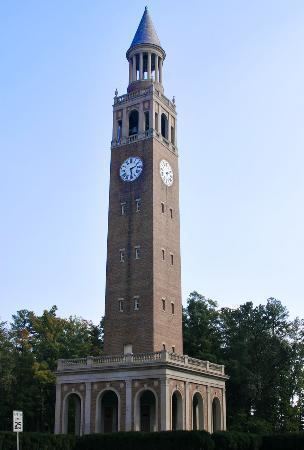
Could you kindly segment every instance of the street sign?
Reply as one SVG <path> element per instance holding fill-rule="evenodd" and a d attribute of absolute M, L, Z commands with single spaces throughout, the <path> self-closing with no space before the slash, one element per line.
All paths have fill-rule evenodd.
<path fill-rule="evenodd" d="M 23 432 L 23 412 L 21 411 L 13 411 L 13 431 L 18 433 L 19 432 Z"/>

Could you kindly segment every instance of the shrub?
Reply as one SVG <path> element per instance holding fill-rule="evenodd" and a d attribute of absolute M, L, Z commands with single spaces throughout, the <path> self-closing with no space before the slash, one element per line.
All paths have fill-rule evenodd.
<path fill-rule="evenodd" d="M 215 432 L 212 436 L 213 442 L 214 440 L 216 450 L 260 450 L 262 445 L 262 437 L 258 435 L 248 433 L 238 432 Z"/>
<path fill-rule="evenodd" d="M 20 450 L 74 450 L 76 440 L 75 436 L 67 435 L 56 435 L 44 433 L 26 432 L 19 434 Z M 0 432 L 0 450 L 16 450 L 16 433 L 10 432 Z"/>
<path fill-rule="evenodd" d="M 175 432 L 156 432 L 152 433 L 132 432 L 122 432 L 110 434 L 94 434 L 81 437 L 76 444 L 75 450 L 156 450 L 214 450 L 214 444 L 208 432 L 197 432 L 177 431 Z"/>
<path fill-rule="evenodd" d="M 304 450 L 304 432 L 300 433 L 293 433 L 275 434 L 267 435 L 263 436 L 263 444 L 261 450 Z"/>

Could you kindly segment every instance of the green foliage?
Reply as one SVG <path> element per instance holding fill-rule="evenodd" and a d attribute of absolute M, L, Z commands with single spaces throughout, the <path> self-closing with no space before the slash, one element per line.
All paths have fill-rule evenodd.
<path fill-rule="evenodd" d="M 159 432 L 151 433 L 133 432 L 106 434 L 100 434 L 86 435 L 78 439 L 76 445 L 75 450 L 97 450 L 101 449 L 106 450 L 177 450 L 214 450 L 214 444 L 208 432 L 197 432 L 177 431 L 175 432 Z"/>
<path fill-rule="evenodd" d="M 262 437 L 258 435 L 254 434 L 245 433 L 237 432 L 217 432 L 212 435 L 212 438 L 215 444 L 215 450 L 260 450 L 262 445 Z"/>
<path fill-rule="evenodd" d="M 98 326 L 83 319 L 75 317 L 63 319 L 56 316 L 57 307 L 53 306 L 50 310 L 45 310 L 41 316 L 37 316 L 34 312 L 26 310 L 18 311 L 13 317 L 13 321 L 9 329 L 4 323 L 0 323 L 0 430 L 12 430 L 12 413 L 14 409 L 24 410 L 24 429 L 30 431 L 43 431 L 52 432 L 54 424 L 55 390 L 55 372 L 57 359 L 83 357 L 89 355 L 100 355 L 102 351 L 103 325 L 102 320 Z"/>
<path fill-rule="evenodd" d="M 304 450 L 304 432 L 301 433 L 290 433 L 270 435 L 263 436 L 263 444 L 261 450 Z"/>
<path fill-rule="evenodd" d="M 250 432 L 295 431 L 304 430 L 304 323 L 299 318 L 291 322 L 288 318 L 288 311 L 279 300 L 272 298 L 268 299 L 265 305 L 254 306 L 252 302 L 247 302 L 234 309 L 228 308 L 219 309 L 214 301 L 207 299 L 194 291 L 189 297 L 183 316 L 184 324 L 184 351 L 191 356 L 225 364 L 227 374 L 231 377 L 227 383 L 227 409 L 228 429 Z"/>
<path fill-rule="evenodd" d="M 20 433 L 20 450 L 72 450 L 75 448 L 76 438 L 70 435 L 55 435 L 43 433 Z M 0 432 L 0 450 L 16 450 L 16 433 L 10 432 Z"/>

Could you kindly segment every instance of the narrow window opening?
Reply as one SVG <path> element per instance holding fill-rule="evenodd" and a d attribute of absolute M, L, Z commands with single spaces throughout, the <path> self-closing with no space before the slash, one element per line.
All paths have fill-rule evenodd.
<path fill-rule="evenodd" d="M 117 125 L 117 140 L 119 144 L 121 140 L 121 138 L 122 124 L 122 120 L 118 120 Z"/>
<path fill-rule="evenodd" d="M 155 130 L 158 132 L 159 131 L 158 126 L 158 113 L 155 112 Z"/>
<path fill-rule="evenodd" d="M 140 212 L 141 204 L 141 198 L 137 198 L 135 201 L 136 205 L 136 212 Z"/>
<path fill-rule="evenodd" d="M 171 265 L 175 264 L 174 263 L 174 255 L 172 254 L 170 254 L 171 261 Z"/>
<path fill-rule="evenodd" d="M 166 114 L 162 113 L 161 116 L 161 132 L 162 136 L 166 139 L 168 139 L 168 120 Z"/>
<path fill-rule="evenodd" d="M 139 114 L 137 110 L 132 110 L 129 116 L 129 137 L 138 133 L 138 128 Z"/>
<path fill-rule="evenodd" d="M 171 302 L 171 312 L 174 316 L 175 312 L 175 306 L 173 302 Z"/>
<path fill-rule="evenodd" d="M 119 299 L 118 304 L 119 308 L 119 312 L 123 312 L 124 310 L 124 301 L 123 299 Z"/>
<path fill-rule="evenodd" d="M 147 111 L 144 113 L 145 121 L 145 131 L 148 131 L 150 127 L 149 122 L 149 111 Z"/>
<path fill-rule="evenodd" d="M 139 310 L 139 296 L 135 296 L 134 299 L 134 310 L 137 311 Z"/>
<path fill-rule="evenodd" d="M 165 311 L 166 311 L 166 299 L 164 298 L 162 298 L 162 310 Z"/>
<path fill-rule="evenodd" d="M 121 202 L 121 215 L 125 215 L 126 213 L 126 202 Z"/>
<path fill-rule="evenodd" d="M 149 54 L 145 53 L 143 55 L 143 79 L 148 79 L 148 55 Z"/>
<path fill-rule="evenodd" d="M 174 209 L 170 208 L 170 218 L 173 219 L 173 210 Z"/>
<path fill-rule="evenodd" d="M 164 262 L 165 258 L 165 251 L 166 250 L 162 249 L 162 259 Z"/>
<path fill-rule="evenodd" d="M 175 353 L 175 346 L 172 346 L 172 352 Z"/>
<path fill-rule="evenodd" d="M 140 246 L 136 246 L 135 249 L 135 259 L 140 259 Z"/>
<path fill-rule="evenodd" d="M 172 125 L 171 127 L 171 142 L 174 146 L 175 144 L 175 129 Z"/>
<path fill-rule="evenodd" d="M 161 212 L 164 213 L 165 211 L 165 206 L 163 202 L 161 202 Z"/>
<path fill-rule="evenodd" d="M 120 254 L 120 262 L 125 262 L 125 249 L 121 249 L 119 250 Z"/>
<path fill-rule="evenodd" d="M 166 346 L 167 345 L 163 344 L 163 350 L 166 350 Z"/>

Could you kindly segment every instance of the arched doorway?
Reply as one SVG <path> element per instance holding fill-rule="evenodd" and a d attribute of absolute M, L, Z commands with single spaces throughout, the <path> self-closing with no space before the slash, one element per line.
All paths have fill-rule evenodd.
<path fill-rule="evenodd" d="M 139 401 L 139 409 L 140 415 L 139 413 L 140 425 L 140 431 L 149 432 L 157 430 L 156 415 L 156 399 L 154 393 L 150 390 L 145 390 L 141 395 Z"/>
<path fill-rule="evenodd" d="M 64 407 L 64 412 L 63 433 L 68 434 L 72 434 L 78 436 L 82 435 L 82 423 L 81 419 L 82 411 L 81 397 L 76 393 L 71 393 L 65 398 Z"/>
<path fill-rule="evenodd" d="M 172 425 L 171 427 L 173 431 L 178 430 L 182 430 L 183 428 L 183 404 L 182 397 L 180 392 L 176 390 L 172 395 L 171 410 Z"/>
<path fill-rule="evenodd" d="M 222 429 L 221 422 L 221 407 L 219 399 L 216 396 L 213 400 L 212 405 L 212 432 L 218 431 Z"/>
<path fill-rule="evenodd" d="M 204 414 L 203 401 L 202 397 L 200 393 L 196 392 L 193 397 L 192 404 L 192 426 L 193 430 L 203 430 L 204 428 Z"/>
<path fill-rule="evenodd" d="M 137 110 L 132 110 L 129 116 L 129 137 L 138 133 L 138 126 L 139 118 L 139 114 Z"/>
<path fill-rule="evenodd" d="M 97 402 L 96 421 L 96 431 L 100 433 L 108 433 L 115 432 L 119 431 L 119 402 L 117 394 L 112 390 L 107 390 L 102 393 L 99 397 Z"/>

